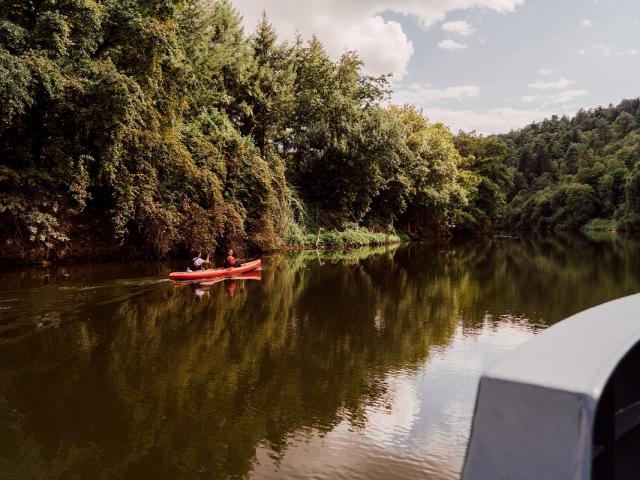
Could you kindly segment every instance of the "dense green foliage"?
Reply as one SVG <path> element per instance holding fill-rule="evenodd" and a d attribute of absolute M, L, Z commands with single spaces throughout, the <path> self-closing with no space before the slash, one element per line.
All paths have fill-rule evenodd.
<path fill-rule="evenodd" d="M 515 171 L 514 184 L 507 216 L 507 224 L 514 228 L 565 229 L 577 229 L 589 222 L 588 228 L 595 229 L 620 227 L 635 230 L 640 228 L 640 99 L 622 101 L 618 106 L 578 112 L 573 118 L 553 118 L 501 137 L 510 146 L 509 163 Z"/>
<path fill-rule="evenodd" d="M 463 176 L 462 184 L 468 196 L 468 205 L 461 213 L 458 228 L 476 230 L 490 230 L 501 222 L 505 214 L 507 206 L 506 196 L 513 186 L 513 171 L 507 164 L 508 151 L 506 145 L 496 137 L 484 138 L 461 132 L 455 137 L 455 145 L 463 158 L 462 168 Z"/>
<path fill-rule="evenodd" d="M 502 211 L 507 177 L 491 160 L 503 155 L 495 141 L 482 148 L 483 139 L 468 137 L 469 149 L 461 158 L 446 127 L 429 123 L 414 107 L 388 107 L 389 78 L 366 76 L 356 52 L 347 52 L 334 62 L 317 39 L 279 42 L 265 15 L 254 33 L 244 33 L 239 15 L 228 0 L 81 0 L 31 1 L 0 3 L 0 184 L 0 220 L 4 245 L 16 244 L 24 250 L 61 254 L 84 235 L 136 246 L 161 256 L 184 249 L 215 249 L 223 243 L 264 248 L 297 242 L 316 227 L 340 228 L 353 223 L 387 231 L 400 227 L 419 234 L 447 232 L 455 224 L 489 227 Z"/>
<path fill-rule="evenodd" d="M 79 244 L 90 245 L 92 239 L 162 256 L 185 250 L 214 250 L 226 245 L 260 248 L 307 244 L 320 227 L 344 232 L 325 244 L 351 244 L 350 234 L 378 244 L 376 234 L 366 237 L 363 227 L 387 236 L 399 230 L 415 236 L 442 235 L 452 230 L 489 231 L 497 227 L 578 229 L 592 219 L 605 219 L 590 226 L 617 225 L 640 228 L 640 100 L 625 101 L 618 106 L 579 112 L 573 119 L 555 117 L 506 135 L 485 137 L 464 133 L 453 136 L 443 125 L 431 123 L 413 106 L 389 106 L 389 78 L 364 75 L 358 53 L 347 51 L 337 60 L 330 58 L 317 38 L 280 42 L 265 15 L 254 32 L 245 33 L 240 16 L 228 0 L 83 0 L 29 1 L 0 3 L 0 225 L 4 250 L 10 245 L 36 256 L 67 255 Z"/>
<path fill-rule="evenodd" d="M 217 4 L 204 13 L 199 5 L 174 2 L 69 0 L 57 2 L 3 2 L 0 29 L 0 88 L 7 100 L 0 116 L 1 170 L 3 226 L 14 223 L 17 236 L 52 246 L 68 237 L 72 223 L 107 219 L 111 224 L 113 236 L 123 242 L 134 237 L 163 255 L 180 242 L 188 248 L 214 247 L 221 236 L 234 240 L 250 236 L 259 246 L 271 243 L 290 214 L 282 159 L 262 157 L 253 142 L 233 125 L 232 95 L 250 92 L 251 86 L 240 81 L 255 74 L 256 64 L 245 59 L 253 56 L 249 41 L 243 37 L 238 20 L 227 4 Z"/>

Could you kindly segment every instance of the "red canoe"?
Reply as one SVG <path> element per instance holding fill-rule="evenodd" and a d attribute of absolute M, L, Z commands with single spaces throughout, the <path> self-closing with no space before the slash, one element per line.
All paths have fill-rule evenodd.
<path fill-rule="evenodd" d="M 170 273 L 169 278 L 172 280 L 188 280 L 211 279 L 222 277 L 229 277 L 252 271 L 261 268 L 261 260 L 257 259 L 246 263 L 239 267 L 231 268 L 221 268 L 188 272 L 174 272 Z"/>

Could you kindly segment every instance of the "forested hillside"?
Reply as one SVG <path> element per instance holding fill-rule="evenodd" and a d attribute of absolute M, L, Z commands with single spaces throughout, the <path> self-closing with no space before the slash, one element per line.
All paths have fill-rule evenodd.
<path fill-rule="evenodd" d="M 493 198 L 506 179 L 501 171 L 497 183 L 483 177 L 494 173 L 488 165 L 507 153 L 477 137 L 467 137 L 462 158 L 456 149 L 453 136 L 444 126 L 427 122 L 421 112 L 410 106 L 388 107 L 389 78 L 364 76 L 357 52 L 346 52 L 336 62 L 329 57 L 318 39 L 298 39 L 293 43 L 279 42 L 266 16 L 254 32 L 243 32 L 241 19 L 230 2 L 201 0 L 67 0 L 52 2 L 28 1 L 0 3 L 0 213 L 3 250 L 25 251 L 37 256 L 63 256 L 83 245 L 86 252 L 104 245 L 130 247 L 159 256 L 186 250 L 213 250 L 225 244 L 264 248 L 304 242 L 304 234 L 319 227 L 339 229 L 364 225 L 379 230 L 406 229 L 419 235 L 445 233 L 456 224 L 489 229 L 505 200 Z M 486 205 L 484 190 L 499 209 Z"/>
<path fill-rule="evenodd" d="M 594 227 L 640 229 L 640 99 L 622 101 L 618 106 L 578 112 L 573 118 L 553 118 L 501 137 L 509 146 L 509 164 L 515 171 L 506 224 L 512 228 L 565 229 L 578 229 L 594 218 L 603 220 L 591 223 Z"/>

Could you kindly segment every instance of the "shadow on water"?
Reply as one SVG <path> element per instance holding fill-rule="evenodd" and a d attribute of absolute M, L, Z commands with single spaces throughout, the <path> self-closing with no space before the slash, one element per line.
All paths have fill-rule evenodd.
<path fill-rule="evenodd" d="M 119 266 L 76 267 L 64 270 L 12 272 L 1 279 L 5 287 L 0 296 L 0 448 L 0 479 L 124 478 L 155 479 L 246 478 L 255 467 L 257 449 L 266 449 L 277 469 L 293 439 L 301 435 L 322 437 L 345 423 L 355 431 L 366 427 L 372 407 L 390 404 L 389 379 L 396 375 L 414 375 L 429 364 L 433 351 L 440 352 L 463 337 L 471 338 L 504 323 L 519 322 L 533 333 L 577 311 L 640 290 L 640 245 L 635 238 L 613 237 L 591 239 L 581 236 L 558 235 L 464 240 L 441 246 L 420 245 L 319 255 L 313 252 L 266 257 L 260 277 L 181 287 L 163 280 L 170 267 L 161 265 Z M 435 389 L 428 392 L 446 404 L 449 393 Z M 445 416 L 446 412 L 422 411 L 421 416 Z M 402 461 L 401 453 L 389 463 Z"/>

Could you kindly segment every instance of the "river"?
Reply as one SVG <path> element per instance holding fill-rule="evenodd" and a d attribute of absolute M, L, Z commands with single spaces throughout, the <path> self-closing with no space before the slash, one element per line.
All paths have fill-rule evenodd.
<path fill-rule="evenodd" d="M 484 369 L 541 330 L 584 308 L 640 291 L 640 240 L 607 234 L 594 237 L 560 234 L 461 240 L 442 245 L 415 244 L 338 253 L 307 252 L 266 256 L 262 272 L 244 280 L 221 282 L 204 286 L 168 282 L 165 275 L 181 263 L 125 263 L 14 270 L 0 276 L 0 479 L 335 479 L 457 479 L 462 467 L 479 376 Z"/>

